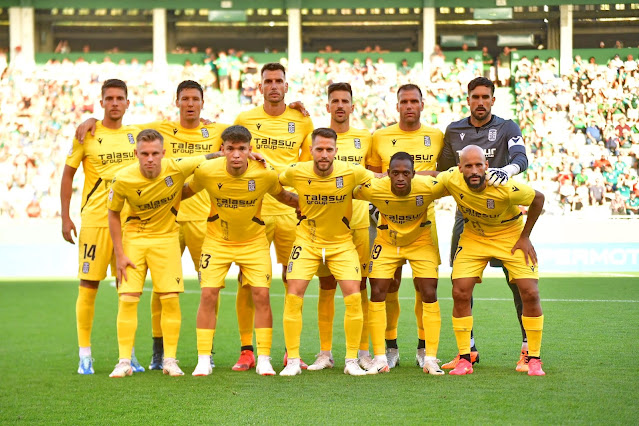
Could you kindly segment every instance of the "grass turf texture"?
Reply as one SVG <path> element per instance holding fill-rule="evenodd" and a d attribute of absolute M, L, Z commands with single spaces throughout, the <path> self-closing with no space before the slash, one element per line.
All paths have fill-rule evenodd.
<path fill-rule="evenodd" d="M 407 279 L 400 290 L 402 311 L 399 330 L 401 365 L 389 374 L 357 378 L 344 375 L 343 303 L 340 295 L 336 302 L 334 344 L 335 368 L 290 378 L 257 376 L 254 369 L 248 372 L 230 371 L 239 353 L 233 281 L 224 291 L 215 340 L 215 368 L 211 376 L 194 378 L 190 374 L 196 365 L 195 316 L 199 301 L 196 281 L 187 281 L 187 292 L 181 299 L 183 320 L 178 357 L 186 376 L 174 379 L 156 371 L 134 374 L 132 378 L 110 379 L 108 375 L 117 361 L 116 316 L 117 309 L 115 288 L 103 283 L 98 294 L 93 335 L 94 376 L 81 376 L 76 373 L 78 359 L 75 320 L 76 282 L 34 281 L 0 282 L 0 364 L 2 375 L 0 390 L 0 423 L 164 423 L 341 423 L 530 423 L 535 424 L 580 423 L 630 423 L 637 420 L 639 370 L 635 364 L 639 317 L 639 283 L 636 276 L 617 278 L 541 278 L 542 305 L 546 316 L 542 352 L 546 377 L 531 377 L 513 370 L 519 354 L 520 336 L 510 292 L 502 279 L 491 278 L 476 287 L 474 315 L 481 360 L 472 376 L 428 376 L 415 366 L 416 329 L 413 311 L 413 288 Z M 316 321 L 317 283 L 312 281 L 305 300 L 302 358 L 310 364 L 319 348 Z M 451 323 L 450 279 L 441 279 L 439 291 L 442 314 L 442 330 L 439 356 L 445 363 L 456 354 L 456 348 Z M 273 281 L 271 302 L 274 310 L 273 365 L 279 373 L 284 347 L 282 327 L 283 289 L 280 281 Z M 138 358 L 146 368 L 151 354 L 149 292 L 145 292 L 140 303 L 136 351 Z"/>

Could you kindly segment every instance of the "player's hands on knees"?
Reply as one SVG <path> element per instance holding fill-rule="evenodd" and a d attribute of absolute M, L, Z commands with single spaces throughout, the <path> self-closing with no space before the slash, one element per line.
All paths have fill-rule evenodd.
<path fill-rule="evenodd" d="M 253 160 L 258 161 L 262 163 L 265 168 L 266 166 L 266 161 L 265 157 L 261 154 L 256 152 L 253 152 L 249 153 L 248 157 Z"/>
<path fill-rule="evenodd" d="M 520 249 L 524 253 L 525 259 L 527 265 L 537 265 L 537 257 L 536 252 L 529 238 L 525 237 L 520 237 L 512 249 L 510 253 L 514 254 L 516 250 Z"/>
<path fill-rule="evenodd" d="M 79 125 L 75 133 L 75 138 L 80 142 L 78 143 L 83 144 L 86 135 L 89 131 L 93 137 L 95 135 L 97 119 L 93 118 L 89 118 Z"/>
<path fill-rule="evenodd" d="M 72 244 L 75 244 L 73 237 L 74 234 L 76 239 L 77 237 L 77 231 L 74 222 L 69 218 L 67 219 L 63 219 L 62 222 L 62 233 L 64 240 Z"/>
<path fill-rule="evenodd" d="M 299 111 L 302 115 L 306 117 L 310 116 L 310 114 L 306 109 L 302 102 L 300 101 L 296 101 L 289 104 L 289 108 Z"/>
<path fill-rule="evenodd" d="M 507 182 L 510 176 L 508 172 L 501 168 L 488 168 L 486 172 L 486 177 L 488 184 L 497 187 L 501 185 L 506 185 Z"/>
<path fill-rule="evenodd" d="M 116 258 L 117 279 L 120 283 L 124 280 L 128 281 L 127 267 L 132 267 L 130 268 L 136 269 L 136 265 L 125 255 Z"/>

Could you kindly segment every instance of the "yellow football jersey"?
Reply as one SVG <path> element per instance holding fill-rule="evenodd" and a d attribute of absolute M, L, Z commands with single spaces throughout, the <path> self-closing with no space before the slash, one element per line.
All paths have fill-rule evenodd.
<path fill-rule="evenodd" d="M 270 116 L 264 111 L 263 106 L 240 113 L 233 124 L 245 126 L 252 133 L 252 143 L 253 151 L 262 154 L 270 165 L 279 173 L 283 172 L 288 166 L 299 161 L 305 161 L 310 159 L 310 146 L 307 142 L 307 137 L 314 130 L 312 120 L 308 117 L 304 117 L 300 112 L 287 107 L 284 113 L 278 116 Z M 267 215 L 290 214 L 293 209 L 273 199 L 270 195 L 266 195 L 264 202 L 262 214 Z"/>
<path fill-rule="evenodd" d="M 469 232 L 476 235 L 487 237 L 505 237 L 518 236 L 521 232 L 524 224 L 519 205 L 529 206 L 533 201 L 536 191 L 527 185 L 511 180 L 504 186 L 495 187 L 489 184 L 481 193 L 471 191 L 465 181 L 458 167 L 452 167 L 448 171 L 440 173 L 435 179 L 443 184 L 454 198 L 465 221 L 464 232 Z"/>
<path fill-rule="evenodd" d="M 435 179 L 429 176 L 416 175 L 411 182 L 411 192 L 405 196 L 397 196 L 392 192 L 390 178 L 374 179 L 369 183 L 357 188 L 354 193 L 356 198 L 368 201 L 375 205 L 380 212 L 380 220 L 378 226 L 378 235 L 387 243 L 394 246 L 406 246 L 414 242 L 425 232 L 430 232 L 431 223 L 427 217 L 428 206 L 433 200 L 449 194 L 444 186 Z"/>
<path fill-rule="evenodd" d="M 370 154 L 372 139 L 371 133 L 366 130 L 356 129 L 351 127 L 346 133 L 337 133 L 337 153 L 334 159 L 348 162 L 352 162 L 366 167 Z M 351 223 L 351 229 L 360 229 L 369 228 L 368 203 L 360 200 L 353 200 L 353 213 Z M 307 139 L 307 143 L 310 148 L 312 142 L 310 134 Z"/>
<path fill-rule="evenodd" d="M 404 131 L 399 128 L 399 123 L 386 128 L 375 131 L 373 137 L 371 155 L 368 165 L 377 167 L 381 167 L 383 173 L 389 169 L 390 158 L 397 152 L 403 151 L 409 153 L 413 158 L 415 171 L 436 170 L 436 163 L 439 155 L 443 147 L 443 134 L 440 130 L 422 125 L 419 130 L 413 131 Z"/>
<path fill-rule="evenodd" d="M 102 121 L 97 121 L 95 135 L 87 134 L 83 145 L 74 139 L 72 148 L 67 157 L 66 164 L 76 169 L 82 164 L 85 176 L 82 197 L 81 221 L 83 227 L 108 227 L 108 214 L 106 206 L 108 191 L 112 180 L 117 172 L 133 162 L 137 162 L 134 152 L 136 137 L 140 129 L 133 126 L 123 126 L 118 129 L 110 129 L 102 125 Z"/>
<path fill-rule="evenodd" d="M 180 203 L 182 188 L 186 180 L 193 172 L 198 165 L 206 159 L 203 155 L 189 158 L 162 159 L 162 167 L 160 175 L 154 179 L 148 179 L 141 174 L 138 163 L 132 164 L 119 171 L 113 180 L 108 197 L 108 209 L 115 211 L 121 211 L 126 200 L 130 210 L 123 229 L 123 233 L 126 238 L 177 237 L 178 229 L 176 220 Z"/>
<path fill-rule="evenodd" d="M 179 122 L 165 120 L 146 124 L 147 127 L 157 130 L 164 137 L 165 158 L 181 158 L 202 155 L 219 151 L 222 143 L 221 134 L 229 126 L 225 124 L 215 123 L 199 126 L 193 129 L 187 129 L 181 126 Z M 179 221 L 205 220 L 210 210 L 210 200 L 206 191 L 203 191 L 186 200 L 181 204 L 178 217 Z"/>
<path fill-rule="evenodd" d="M 350 224 L 352 216 L 352 191 L 358 185 L 366 184 L 374 177 L 373 173 L 362 166 L 336 160 L 333 163 L 333 171 L 329 176 L 323 177 L 317 176 L 313 169 L 313 162 L 297 163 L 286 169 L 280 176 L 280 181 L 283 185 L 293 187 L 298 193 L 301 213 L 303 217 L 297 229 L 297 238 L 309 243 L 324 246 L 332 246 L 339 245 L 352 240 Z"/>
<path fill-rule="evenodd" d="M 249 160 L 248 168 L 243 175 L 238 177 L 230 175 L 226 170 L 227 162 L 226 158 L 219 158 L 201 164 L 195 171 L 193 179 L 189 184 L 193 191 L 206 190 L 212 200 L 208 222 L 206 239 L 243 243 L 265 238 L 265 227 L 261 217 L 262 202 L 265 194 L 277 195 L 282 191 L 277 172 L 270 166 L 266 168 L 257 161 Z"/>

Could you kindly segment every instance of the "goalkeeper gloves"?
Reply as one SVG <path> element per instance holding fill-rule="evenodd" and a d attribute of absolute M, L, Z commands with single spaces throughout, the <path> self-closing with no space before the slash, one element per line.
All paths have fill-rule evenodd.
<path fill-rule="evenodd" d="M 508 179 L 514 175 L 518 174 L 520 171 L 519 166 L 515 164 L 509 164 L 501 168 L 491 168 L 487 169 L 486 176 L 488 180 L 488 184 L 497 187 L 501 185 L 506 185 Z"/>

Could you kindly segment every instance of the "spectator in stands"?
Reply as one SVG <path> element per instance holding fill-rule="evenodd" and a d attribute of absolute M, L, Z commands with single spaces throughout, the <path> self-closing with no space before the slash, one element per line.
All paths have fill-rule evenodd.
<path fill-rule="evenodd" d="M 493 66 L 494 62 L 494 58 L 492 56 L 489 52 L 487 46 L 482 46 L 482 69 L 484 77 L 492 80 L 493 78 L 491 74 L 491 70 Z"/>
<path fill-rule="evenodd" d="M 586 129 L 586 144 L 597 144 L 602 141 L 602 134 L 600 129 L 597 125 L 595 119 L 590 119 L 590 123 Z"/>
<path fill-rule="evenodd" d="M 615 192 L 614 198 L 612 200 L 610 206 L 612 215 L 625 215 L 626 213 L 626 206 L 625 201 L 619 192 Z"/>
<path fill-rule="evenodd" d="M 506 46 L 503 50 L 498 56 L 497 60 L 498 70 L 497 74 L 499 82 L 502 87 L 510 87 L 511 69 L 511 49 Z"/>
<path fill-rule="evenodd" d="M 638 198 L 636 193 L 635 192 L 631 192 L 629 197 L 625 202 L 625 206 L 626 214 L 632 215 L 636 215 L 639 214 L 639 198 Z"/>
<path fill-rule="evenodd" d="M 590 205 L 603 205 L 605 200 L 604 196 L 606 189 L 602 182 L 601 178 L 596 178 L 594 182 L 589 189 L 590 201 Z"/>

